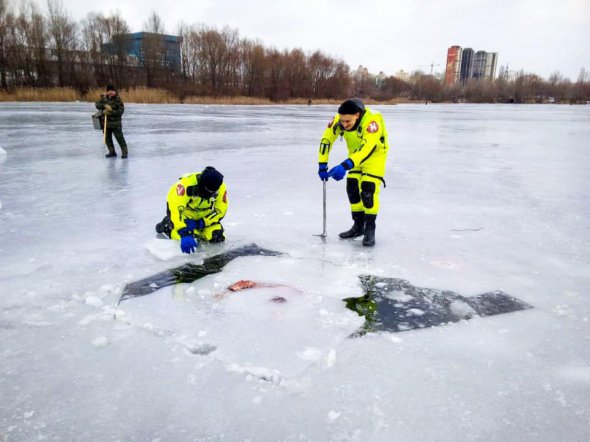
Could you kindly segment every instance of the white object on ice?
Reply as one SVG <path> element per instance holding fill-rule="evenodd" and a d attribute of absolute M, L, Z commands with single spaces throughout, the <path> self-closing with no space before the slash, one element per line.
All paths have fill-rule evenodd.
<path fill-rule="evenodd" d="M 147 250 L 155 257 L 163 261 L 167 261 L 173 258 L 178 256 L 182 256 L 182 252 L 179 245 L 179 242 L 174 240 L 158 238 L 152 238 L 146 245 Z"/>

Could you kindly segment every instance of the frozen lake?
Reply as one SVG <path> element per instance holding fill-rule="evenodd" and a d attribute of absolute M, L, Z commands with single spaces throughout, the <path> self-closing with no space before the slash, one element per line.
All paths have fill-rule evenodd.
<path fill-rule="evenodd" d="M 385 117 L 391 145 L 374 249 L 337 238 L 351 223 L 344 182 L 328 182 L 327 241 L 312 236 L 322 231 L 322 185 L 317 176 L 317 151 L 321 135 L 337 106 L 220 106 L 127 104 L 123 123 L 130 159 L 105 159 L 101 133 L 90 125 L 94 104 L 1 103 L 0 114 L 0 440 L 165 441 L 586 441 L 590 432 L 590 117 L 590 106 L 526 105 L 417 105 L 375 106 Z M 356 338 L 346 337 L 364 321 L 344 306 L 343 298 L 362 295 L 359 275 L 406 279 L 415 285 L 470 296 L 499 289 L 531 305 L 533 309 L 400 333 L 372 333 Z M 154 224 L 163 218 L 168 187 L 183 173 L 201 170 L 211 164 L 224 174 L 231 203 L 224 224 L 228 241 L 224 246 L 206 246 L 195 255 L 183 256 L 173 243 L 155 239 Z M 236 258 L 217 274 L 121 303 L 117 320 L 113 310 L 126 284 L 186 263 L 198 263 L 222 250 L 253 243 L 284 255 Z M 241 278 L 275 286 L 228 294 L 226 287 Z M 330 166 L 346 158 L 344 142 L 333 148 Z M 212 351 L 196 353 L 186 350 L 188 342 L 211 346 Z M 268 303 L 270 296 L 285 298 L 285 304 Z"/>

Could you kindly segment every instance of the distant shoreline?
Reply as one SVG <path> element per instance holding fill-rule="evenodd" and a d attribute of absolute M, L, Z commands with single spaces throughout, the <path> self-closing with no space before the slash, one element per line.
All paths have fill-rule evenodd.
<path fill-rule="evenodd" d="M 313 104 L 337 105 L 349 97 L 334 99 L 293 98 L 287 100 L 273 101 L 267 98 L 239 96 L 209 96 L 187 95 L 182 99 L 166 90 L 140 87 L 139 88 L 121 89 L 119 93 L 124 103 L 153 104 L 196 104 L 247 105 L 304 105 Z M 83 93 L 71 88 L 16 88 L 11 90 L 0 90 L 0 102 L 88 102 L 93 103 L 106 92 L 102 89 L 95 88 Z M 388 101 L 366 100 L 367 104 L 388 104 L 411 103 L 416 101 L 404 99 L 393 99 Z"/>
<path fill-rule="evenodd" d="M 122 89 L 119 92 L 124 103 L 147 104 L 193 104 L 216 105 L 337 105 L 349 97 L 343 97 L 336 99 L 324 99 L 294 98 L 285 100 L 273 101 L 267 98 L 239 96 L 206 96 L 190 95 L 180 98 L 166 90 L 141 87 L 136 88 Z M 0 90 L 0 102 L 84 102 L 93 103 L 104 93 L 103 89 L 96 88 L 89 90 L 84 93 L 72 88 L 16 88 L 7 90 Z M 451 101 L 440 101 L 413 100 L 405 98 L 398 98 L 382 101 L 361 97 L 369 105 L 425 104 L 445 104 L 460 103 L 483 104 L 501 104 L 505 102 L 483 102 L 479 103 L 462 101 L 455 102 Z M 575 104 L 565 100 L 558 102 L 546 101 L 525 101 L 520 104 Z M 581 102 L 577 104 L 590 104 Z"/>

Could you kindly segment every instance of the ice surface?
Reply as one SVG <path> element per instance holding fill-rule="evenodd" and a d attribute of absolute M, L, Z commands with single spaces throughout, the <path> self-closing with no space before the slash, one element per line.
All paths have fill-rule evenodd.
<path fill-rule="evenodd" d="M 282 379 L 299 373 L 309 365 L 309 361 L 321 361 L 326 366 L 331 351 L 363 324 L 364 320 L 355 313 L 347 309 L 340 299 L 313 292 L 305 292 L 287 282 L 293 280 L 292 269 L 296 266 L 313 278 L 313 270 L 282 257 L 243 257 L 230 262 L 221 274 L 209 275 L 191 284 L 183 284 L 161 290 L 149 295 L 124 301 L 119 307 L 117 317 L 136 326 L 154 325 L 160 332 L 182 337 L 189 348 L 216 347 L 211 356 L 226 363 L 242 367 L 245 372 L 254 373 L 262 368 L 272 371 L 274 379 Z M 228 290 L 229 282 L 239 281 L 247 274 L 258 282 L 260 286 L 233 292 Z"/>
<path fill-rule="evenodd" d="M 589 107 L 548 105 L 419 105 L 375 106 L 384 113 L 392 146 L 377 225 L 377 246 L 372 250 L 336 237 L 351 224 L 343 183 L 328 183 L 328 239 L 313 237 L 322 230 L 322 186 L 316 175 L 318 138 L 335 110 L 334 106 L 251 106 L 127 105 L 123 128 L 131 151 L 127 161 L 104 159 L 101 134 L 91 127 L 92 104 L 1 103 L 0 114 L 0 194 L 0 440 L 116 440 L 420 441 L 517 440 L 522 441 L 587 440 L 590 411 L 590 300 L 590 230 Z M 213 164 L 226 176 L 231 206 L 224 222 L 230 247 L 251 243 L 287 254 L 283 257 L 246 257 L 233 260 L 223 272 L 142 297 L 142 309 L 124 305 L 126 319 L 113 320 L 114 306 L 126 284 L 189 262 L 200 263 L 215 250 L 206 247 L 195 256 L 185 256 L 155 242 L 154 226 L 164 215 L 166 190 L 181 174 Z M 417 286 L 470 294 L 501 290 L 530 304 L 534 309 L 397 334 L 370 334 L 350 340 L 343 337 L 358 319 L 340 300 L 363 293 L 357 276 L 363 274 L 405 279 Z M 281 287 L 250 289 L 214 297 L 240 278 Z M 336 143 L 330 164 L 344 160 L 344 144 Z M 166 333 L 166 325 L 187 332 L 183 335 Z M 268 302 L 277 295 L 288 302 Z"/>

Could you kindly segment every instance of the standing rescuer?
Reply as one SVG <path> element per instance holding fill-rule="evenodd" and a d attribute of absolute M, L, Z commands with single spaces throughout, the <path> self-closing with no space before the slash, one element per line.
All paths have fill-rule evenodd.
<path fill-rule="evenodd" d="M 113 85 L 106 86 L 106 94 L 101 96 L 99 100 L 95 103 L 96 108 L 102 111 L 102 113 L 106 118 L 106 122 L 105 142 L 109 152 L 104 156 L 108 158 L 117 156 L 112 137 L 114 135 L 121 149 L 121 158 L 128 158 L 128 148 L 122 130 L 122 116 L 124 112 L 124 104 Z"/>
<path fill-rule="evenodd" d="M 319 169 L 318 174 L 321 180 L 327 181 L 330 177 L 340 182 L 348 172 L 346 188 L 354 223 L 351 229 L 339 234 L 340 238 L 349 239 L 364 235 L 363 246 L 373 246 L 375 242 L 375 223 L 379 207 L 379 196 L 381 183 L 385 184 L 384 177 L 388 148 L 387 131 L 381 114 L 366 107 L 360 99 L 354 98 L 345 101 L 338 107 L 338 112 L 328 125 L 322 136 L 319 149 Z M 347 142 L 348 156 L 343 162 L 328 170 L 328 162 L 331 149 L 339 135 Z"/>

